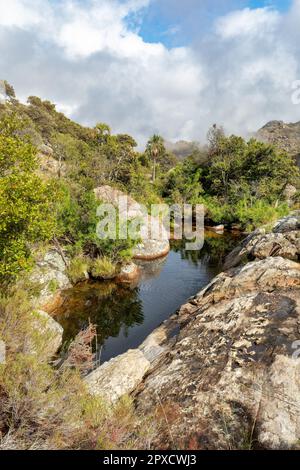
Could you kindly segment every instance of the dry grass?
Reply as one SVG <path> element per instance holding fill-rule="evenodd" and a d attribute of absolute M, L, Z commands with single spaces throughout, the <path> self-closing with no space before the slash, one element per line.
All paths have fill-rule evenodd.
<path fill-rule="evenodd" d="M 16 286 L 0 298 L 0 338 L 6 345 L 6 363 L 0 365 L 0 449 L 125 449 L 149 447 L 155 434 L 154 425 L 147 417 L 136 415 L 132 401 L 126 397 L 113 407 L 99 399 L 90 395 L 80 373 L 90 367 L 92 358 L 91 343 L 95 334 L 95 328 L 91 325 L 85 332 L 81 332 L 70 347 L 66 358 L 62 365 L 56 368 L 47 362 L 42 346 L 48 340 L 46 332 L 39 332 L 39 341 L 34 343 L 41 346 L 40 350 L 29 351 L 25 344 L 32 343 L 36 331 L 30 301 L 24 291 Z"/>

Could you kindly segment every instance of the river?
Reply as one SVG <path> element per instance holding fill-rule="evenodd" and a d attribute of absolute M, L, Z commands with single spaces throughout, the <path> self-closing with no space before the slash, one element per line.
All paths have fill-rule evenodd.
<path fill-rule="evenodd" d="M 66 347 L 79 331 L 87 326 L 89 322 L 97 325 L 98 335 L 97 339 L 98 349 L 101 353 L 101 363 L 123 353 L 129 349 L 138 347 L 150 333 L 192 296 L 204 287 L 216 275 L 222 270 L 222 261 L 226 253 L 237 244 L 237 237 L 231 234 L 219 235 L 207 232 L 203 249 L 199 251 L 187 252 L 183 242 L 172 242 L 170 254 L 161 260 L 140 263 L 141 271 L 141 277 L 136 285 L 126 286 L 121 286 L 111 282 L 86 282 L 63 292 L 64 303 L 54 314 L 57 320 L 64 327 L 64 343 Z"/>

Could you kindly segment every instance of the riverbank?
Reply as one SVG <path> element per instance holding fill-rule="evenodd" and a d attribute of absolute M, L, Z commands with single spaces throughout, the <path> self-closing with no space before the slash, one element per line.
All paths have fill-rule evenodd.
<path fill-rule="evenodd" d="M 138 412 L 155 414 L 162 407 L 166 415 L 166 427 L 156 439 L 154 446 L 158 448 L 186 448 L 193 444 L 193 448 L 206 449 L 297 448 L 300 431 L 300 396 L 299 363 L 296 347 L 299 336 L 300 312 L 299 296 L 300 282 L 299 248 L 300 226 L 299 214 L 279 221 L 270 234 L 259 234 L 270 249 L 265 258 L 261 255 L 252 261 L 241 259 L 241 265 L 220 274 L 209 284 L 150 335 L 136 351 L 126 353 L 143 363 L 143 367 L 137 369 L 131 359 L 127 369 L 124 355 L 106 364 L 105 381 L 101 367 L 86 379 L 92 393 L 106 395 L 110 381 L 120 376 L 119 388 L 114 389 L 113 399 L 126 393 L 133 393 Z M 292 236 L 295 241 L 298 261 L 287 259 L 283 251 L 280 257 L 275 249 L 283 240 L 290 240 Z M 255 232 L 242 245 L 243 250 L 258 236 Z M 133 382 L 130 372 L 134 370 L 135 376 Z"/>

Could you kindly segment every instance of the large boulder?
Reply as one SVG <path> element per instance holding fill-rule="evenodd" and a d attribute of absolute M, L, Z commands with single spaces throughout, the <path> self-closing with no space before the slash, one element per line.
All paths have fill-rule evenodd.
<path fill-rule="evenodd" d="M 300 215 L 299 211 L 296 212 L 288 216 L 281 219 L 277 222 L 273 228 L 273 232 L 276 233 L 285 233 L 290 231 L 299 230 L 300 230 Z"/>
<path fill-rule="evenodd" d="M 150 367 L 150 363 L 141 351 L 137 349 L 135 350 L 130 350 L 123 354 L 103 364 L 88 375 L 85 379 L 91 394 L 97 396 L 101 397 L 110 402 L 115 402 L 123 396 L 131 393 L 139 384 Z"/>
<path fill-rule="evenodd" d="M 127 197 L 127 216 L 129 220 L 138 218 L 141 219 L 141 225 L 142 241 L 133 249 L 134 258 L 141 260 L 153 260 L 167 255 L 170 250 L 169 240 L 167 231 L 162 227 L 160 231 L 160 223 L 158 218 L 146 214 L 142 209 L 141 205 L 132 198 L 121 191 L 106 185 L 96 188 L 94 191 L 96 198 L 100 201 L 111 204 L 118 208 L 120 199 L 121 198 Z M 149 235 L 149 227 L 153 228 L 153 233 Z"/>
<path fill-rule="evenodd" d="M 294 349 L 299 336 L 300 314 L 300 264 L 274 256 L 218 275 L 211 283 L 179 310 L 177 317 L 180 333 L 163 344 L 163 349 L 142 383 L 135 392 L 135 401 L 139 412 L 164 414 L 162 429 L 154 443 L 155 448 L 241 449 L 249 448 L 286 449 L 296 448 L 299 443 L 300 429 L 300 360 Z"/>
<path fill-rule="evenodd" d="M 132 284 L 137 283 L 140 277 L 140 269 L 135 263 L 131 262 L 124 265 L 121 268 L 116 279 L 116 281 L 122 284 Z"/>
<path fill-rule="evenodd" d="M 283 218 L 276 222 L 271 233 L 266 233 L 264 229 L 259 229 L 252 233 L 246 238 L 226 257 L 224 265 L 224 270 L 240 265 L 241 263 L 256 259 L 265 259 L 263 258 L 278 256 L 292 260 L 298 260 L 300 257 L 300 216 L 296 212 L 294 214 Z"/>
<path fill-rule="evenodd" d="M 56 304 L 59 296 L 59 291 L 72 287 L 72 285 L 67 275 L 67 267 L 65 261 L 60 253 L 54 249 L 50 249 L 41 259 L 37 261 L 34 269 L 31 275 L 31 282 L 40 287 L 40 294 L 36 304 L 42 305 L 45 310 L 51 310 L 50 306 Z"/>

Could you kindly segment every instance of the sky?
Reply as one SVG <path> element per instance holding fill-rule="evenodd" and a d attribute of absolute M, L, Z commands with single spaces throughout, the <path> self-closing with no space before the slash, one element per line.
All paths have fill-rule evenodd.
<path fill-rule="evenodd" d="M 227 132 L 247 136 L 269 121 L 277 119 L 291 122 L 300 121 L 300 106 L 292 103 L 293 84 L 300 79 L 300 0 L 18 0 L 0 0 L 0 79 L 6 79 L 13 85 L 19 98 L 25 102 L 28 96 L 35 95 L 55 103 L 57 108 L 82 124 L 92 126 L 99 122 L 108 122 L 114 133 L 131 133 L 142 147 L 152 133 L 159 133 L 169 141 L 188 140 L 204 141 L 209 127 L 215 123 L 223 126 Z"/>

